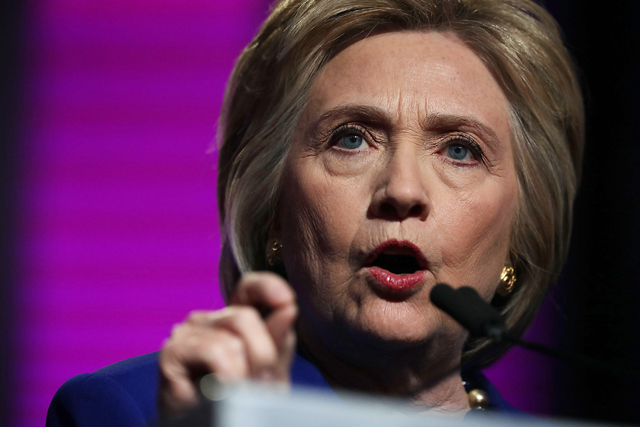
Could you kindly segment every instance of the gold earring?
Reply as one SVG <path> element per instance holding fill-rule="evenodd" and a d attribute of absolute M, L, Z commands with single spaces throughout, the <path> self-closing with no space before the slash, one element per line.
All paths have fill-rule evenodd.
<path fill-rule="evenodd" d="M 269 240 L 266 252 L 266 259 L 268 266 L 272 267 L 279 263 L 282 259 L 281 251 L 282 245 L 278 238 L 273 238 Z"/>
<path fill-rule="evenodd" d="M 500 296 L 508 296 L 513 290 L 514 285 L 517 279 L 513 267 L 505 265 L 501 273 L 500 278 L 500 282 L 498 287 L 496 291 Z"/>

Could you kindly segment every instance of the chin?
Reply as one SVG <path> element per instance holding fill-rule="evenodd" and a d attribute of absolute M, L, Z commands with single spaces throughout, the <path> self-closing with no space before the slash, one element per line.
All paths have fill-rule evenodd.
<path fill-rule="evenodd" d="M 416 306 L 407 301 L 394 302 L 379 300 L 370 304 L 366 304 L 360 307 L 357 314 L 349 326 L 354 333 L 370 343 L 389 348 L 405 348 L 425 345 L 434 337 L 443 331 L 443 326 L 441 317 L 435 313 L 433 307 L 425 308 Z"/>

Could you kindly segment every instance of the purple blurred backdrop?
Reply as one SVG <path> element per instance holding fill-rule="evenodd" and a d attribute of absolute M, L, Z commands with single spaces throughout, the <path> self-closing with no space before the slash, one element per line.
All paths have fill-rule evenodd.
<path fill-rule="evenodd" d="M 21 283 L 18 289 L 18 364 L 15 372 L 16 426 L 44 426 L 47 407 L 57 388 L 69 377 L 96 369 L 125 358 L 158 350 L 174 323 L 181 321 L 190 310 L 222 307 L 217 285 L 217 260 L 220 248 L 215 200 L 215 154 L 206 154 L 214 144 L 216 123 L 226 81 L 235 59 L 268 13 L 266 0 L 91 0 L 31 1 L 28 23 L 29 48 L 25 100 L 27 106 L 26 159 L 21 179 Z M 508 400 L 520 408 L 543 413 L 551 411 L 552 371 L 543 358 L 515 350 L 487 372 Z M 528 337 L 548 342 L 553 314 L 540 317 Z"/>

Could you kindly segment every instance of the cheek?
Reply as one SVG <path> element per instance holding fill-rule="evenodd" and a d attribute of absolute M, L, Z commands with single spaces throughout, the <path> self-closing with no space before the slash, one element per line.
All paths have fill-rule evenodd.
<path fill-rule="evenodd" d="M 497 277 L 507 258 L 517 196 L 516 186 L 509 185 L 505 187 L 500 186 L 481 193 L 475 193 L 459 197 L 457 201 L 449 204 L 452 209 L 442 213 L 439 229 L 443 252 L 443 265 L 459 285 L 481 286 L 485 297 L 490 297 L 497 286 Z"/>
<path fill-rule="evenodd" d="M 285 176 L 286 185 L 283 191 L 280 222 L 286 268 L 292 282 L 319 283 L 340 283 L 343 276 L 347 271 L 348 252 L 354 237 L 361 226 L 366 214 L 361 211 L 368 205 L 363 196 L 364 192 L 359 183 L 349 179 L 341 180 L 327 174 L 311 165 L 288 169 Z"/>

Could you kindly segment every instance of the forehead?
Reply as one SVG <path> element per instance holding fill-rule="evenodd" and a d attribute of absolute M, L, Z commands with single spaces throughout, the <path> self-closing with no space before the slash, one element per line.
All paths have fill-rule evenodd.
<path fill-rule="evenodd" d="M 345 48 L 322 69 L 312 86 L 307 112 L 311 114 L 350 104 L 371 105 L 386 109 L 393 116 L 399 117 L 416 112 L 420 115 L 445 114 L 467 116 L 496 128 L 496 134 L 502 128 L 508 132 L 508 102 L 500 86 L 479 57 L 453 34 L 438 32 L 395 32 L 379 34 L 368 37 Z"/>

